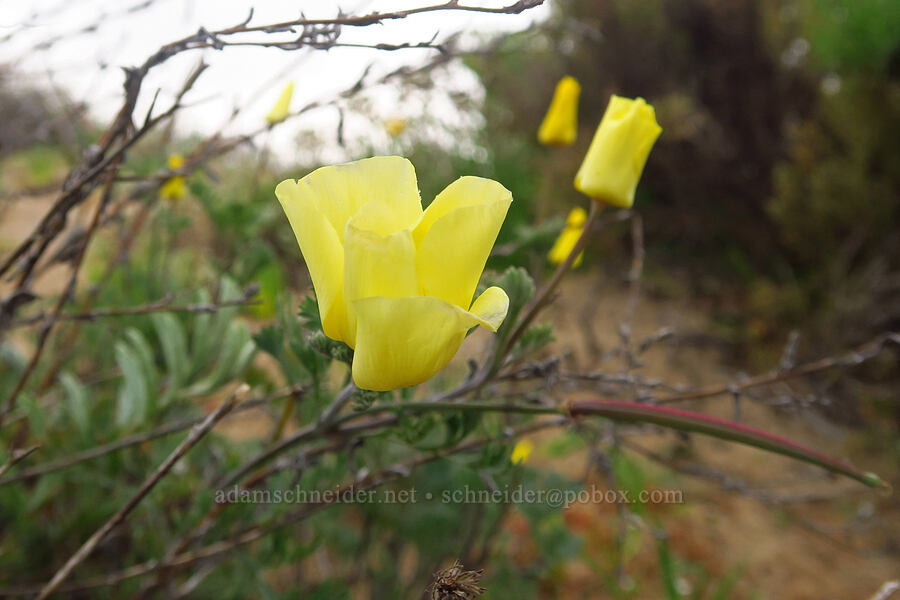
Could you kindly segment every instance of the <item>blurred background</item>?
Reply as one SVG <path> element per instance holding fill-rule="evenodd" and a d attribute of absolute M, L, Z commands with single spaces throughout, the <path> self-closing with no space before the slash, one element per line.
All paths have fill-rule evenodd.
<path fill-rule="evenodd" d="M 196 407 L 207 408 L 238 375 L 259 390 L 294 383 L 290 370 L 258 333 L 290 316 L 311 287 L 292 233 L 272 192 L 278 182 L 329 163 L 382 154 L 407 155 L 416 167 L 423 203 L 460 175 L 490 176 L 512 191 L 514 200 L 485 277 L 490 280 L 510 265 L 524 265 L 539 282 L 552 273 L 545 257 L 570 208 L 587 204 L 571 183 L 611 94 L 646 98 L 664 131 L 651 154 L 634 203 L 645 228 L 642 297 L 631 326 L 643 336 L 667 328 L 675 334 L 645 356 L 644 375 L 695 386 L 777 368 L 788 344 L 793 365 L 846 352 L 900 326 L 900 5 L 891 0 L 552 0 L 521 14 L 436 13 L 374 27 L 344 28 L 339 47 L 288 52 L 272 48 L 203 49 L 209 67 L 176 116 L 130 151 L 122 173 L 137 178 L 157 174 L 173 153 L 196 158 L 204 141 L 255 132 L 287 81 L 296 84 L 292 110 L 303 112 L 189 171 L 179 199 L 135 196 L 89 247 L 79 294 L 93 294 L 95 307 L 132 306 L 170 297 L 180 304 L 239 298 L 246 286 L 259 285 L 258 304 L 220 311 L 204 327 L 216 329 L 227 359 L 192 347 L 196 314 L 169 320 L 131 315 L 108 327 L 87 322 L 50 339 L 63 358 L 40 364 L 21 409 L 58 456 L 141 429 L 141 421 L 111 416 L 122 396 L 122 379 L 145 348 L 156 382 L 165 378 L 165 337 L 173 335 L 203 355 L 181 382 Z M 582 480 L 584 461 L 605 460 L 595 477 L 628 486 L 684 489 L 685 505 L 633 509 L 649 528 L 620 517 L 615 506 L 537 507 L 411 506 L 343 507 L 319 514 L 303 532 L 282 532 L 214 569 L 190 592 L 198 598 L 417 598 L 435 567 L 455 556 L 486 569 L 484 598 L 870 598 L 882 582 L 898 575 L 900 512 L 893 501 L 831 479 L 799 477 L 787 461 L 706 441 L 649 432 L 642 455 L 591 455 L 592 446 L 570 431 L 536 437 L 537 450 L 524 466 L 500 468 L 482 455 L 495 480 L 558 488 Z M 173 1 L 57 3 L 0 1 L 0 257 L 17 247 L 51 205 L 68 171 L 105 129 L 121 104 L 122 67 L 140 63 L 163 44 L 205 27 L 211 30 L 240 23 L 253 5 L 258 22 L 335 16 L 337 4 Z M 765 389 L 742 409 L 744 420 L 842 457 L 896 482 L 900 471 L 900 375 L 897 349 L 889 349 L 864 364 Z M 169 440 L 39 479 L 0 487 L 0 584 L 43 581 L 126 498 L 116 482 L 135 484 L 177 441 Z M 610 359 L 628 292 L 633 240 L 629 222 L 604 226 L 545 317 L 554 338 L 535 356 L 560 358 L 563 371 L 593 371 Z M 162 507 L 178 504 L 194 518 L 204 513 L 187 500 L 199 487 L 180 473 L 132 529 L 114 540 L 81 575 L 98 575 L 122 553 L 133 563 L 160 556 L 183 523 L 168 519 Z M 535 136 L 559 78 L 574 75 L 582 84 L 577 142 L 566 148 L 543 148 Z M 214 463 L 233 466 L 277 425 L 278 411 L 224 425 Z M 148 78 L 135 115 L 174 98 L 201 54 L 186 52 Z M 34 345 L 33 332 L 13 328 L 0 339 L 0 393 L 10 395 Z M 39 268 L 32 290 L 50 299 L 66 287 L 66 241 L 59 240 Z M 447 461 L 423 469 L 415 485 L 437 489 L 450 481 L 484 485 L 476 467 Z M 107 399 L 76 415 L 47 416 L 42 397 Z M 410 7 L 409 2 L 340 2 L 347 15 Z M 145 224 L 124 261 L 112 261 L 137 217 Z M 127 597 L 138 588 L 118 587 L 83 591 L 72 597 Z M 440 44 L 451 50 L 358 48 L 383 43 Z M 309 476 L 326 485 L 350 458 L 346 456 Z M 728 398 L 694 406 L 729 417 L 737 410 Z M 75 236 L 89 215 L 86 205 L 69 222 Z M 187 469 L 201 480 L 210 466 L 198 457 Z M 475 336 L 467 352 L 477 357 L 489 338 Z M 53 306 L 42 297 L 18 318 Z M 222 527 L 253 515 L 241 506 Z M 683 458 L 705 467 L 672 469 Z M 465 373 L 464 355 L 447 372 Z M 345 564 L 365 565 L 348 577 Z"/>

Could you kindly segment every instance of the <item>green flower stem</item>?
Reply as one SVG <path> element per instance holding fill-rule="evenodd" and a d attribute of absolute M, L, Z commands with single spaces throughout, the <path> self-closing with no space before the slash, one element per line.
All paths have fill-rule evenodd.
<path fill-rule="evenodd" d="M 732 421 L 681 409 L 630 402 L 609 400 L 605 401 L 573 401 L 564 407 L 555 407 L 502 403 L 416 402 L 375 406 L 361 412 L 349 415 L 335 421 L 335 426 L 362 416 L 387 412 L 401 413 L 448 412 L 468 411 L 566 415 L 570 417 L 599 416 L 620 422 L 649 423 L 673 429 L 698 433 L 757 448 L 819 466 L 824 469 L 850 477 L 870 487 L 890 487 L 873 473 L 861 471 L 846 463 L 773 434 Z"/>
<path fill-rule="evenodd" d="M 599 213 L 599 202 L 592 200 L 590 209 L 581 234 L 577 242 L 563 262 L 559 264 L 551 278 L 538 292 L 533 300 L 526 308 L 520 322 L 510 335 L 507 341 L 498 350 L 491 370 L 495 373 L 502 363 L 505 356 L 509 353 L 537 315 L 550 301 L 553 293 L 566 273 L 587 244 L 595 221 Z"/>
<path fill-rule="evenodd" d="M 571 416 L 603 416 L 616 421 L 650 423 L 674 429 L 702 434 L 754 447 L 816 465 L 830 471 L 844 475 L 871 487 L 888 488 L 887 484 L 874 473 L 861 471 L 850 465 L 817 451 L 805 447 L 789 440 L 740 423 L 690 411 L 668 407 L 610 400 L 606 401 L 575 401 L 567 405 Z"/>

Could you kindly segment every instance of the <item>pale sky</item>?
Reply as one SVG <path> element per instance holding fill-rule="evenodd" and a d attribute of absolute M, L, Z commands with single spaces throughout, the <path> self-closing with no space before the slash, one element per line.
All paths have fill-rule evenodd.
<path fill-rule="evenodd" d="M 12 32 L 10 40 L 0 42 L 0 62 L 14 64 L 19 75 L 41 85 L 51 82 L 91 108 L 93 117 L 108 123 L 121 103 L 122 67 L 139 64 L 162 45 L 197 31 L 200 26 L 213 30 L 238 24 L 254 9 L 252 25 L 282 22 L 298 18 L 301 12 L 308 18 L 334 17 L 340 8 L 345 14 L 371 14 L 434 4 L 433 0 L 160 0 L 133 15 L 125 11 L 143 0 L 0 0 L 0 40 Z M 136 115 L 144 115 L 154 91 L 161 88 L 160 100 L 164 107 L 202 56 L 210 66 L 185 101 L 198 104 L 183 111 L 175 124 L 182 133 L 209 133 L 220 128 L 235 106 L 245 106 L 244 112 L 226 131 L 233 134 L 256 129 L 288 80 L 295 83 L 293 110 L 313 100 L 328 98 L 353 84 L 371 63 L 371 75 L 389 72 L 400 66 L 420 64 L 435 56 L 435 50 L 413 49 L 390 52 L 352 48 L 335 48 L 328 51 L 306 49 L 289 52 L 272 48 L 230 47 L 221 52 L 210 49 L 185 52 L 156 68 L 146 80 Z M 369 27 L 344 27 L 339 40 L 346 43 L 416 43 L 429 40 L 436 34 L 438 42 L 461 30 L 467 45 L 473 45 L 479 34 L 521 30 L 550 13 L 547 4 L 516 16 L 450 11 L 428 13 Z M 448 96 L 452 93 L 464 93 L 478 102 L 484 94 L 475 76 L 459 64 L 439 74 L 438 91 L 405 95 L 392 88 L 375 90 L 365 96 L 376 119 L 444 116 L 457 128 L 477 127 L 477 116 L 457 114 Z M 305 156 L 295 141 L 298 131 L 313 129 L 322 136 L 324 149 L 316 157 L 339 159 L 343 152 L 333 142 L 339 113 L 333 108 L 317 109 L 271 132 L 264 141 L 289 161 Z M 382 123 L 348 113 L 343 129 L 350 149 L 364 144 L 389 145 Z M 496 7 L 512 4 L 512 0 L 474 0 L 465 3 Z M 66 38 L 48 49 L 35 49 L 36 45 L 59 35 Z M 71 34 L 99 21 L 99 27 L 91 33 Z"/>

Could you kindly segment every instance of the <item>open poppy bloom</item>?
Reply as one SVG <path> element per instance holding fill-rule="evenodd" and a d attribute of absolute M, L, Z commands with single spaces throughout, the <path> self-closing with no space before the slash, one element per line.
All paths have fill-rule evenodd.
<path fill-rule="evenodd" d="M 414 167 L 406 158 L 391 156 L 365 159 L 346 164 L 323 167 L 301 179 L 283 181 L 274 190 L 290 222 L 312 277 L 325 334 L 354 348 L 352 377 L 359 388 L 382 391 L 411 386 L 426 381 L 443 368 L 456 353 L 469 329 L 479 324 L 495 332 L 506 316 L 509 300 L 504 290 L 492 286 L 472 301 L 479 279 L 512 199 L 510 192 L 494 180 L 464 176 L 451 184 L 423 212 Z"/>

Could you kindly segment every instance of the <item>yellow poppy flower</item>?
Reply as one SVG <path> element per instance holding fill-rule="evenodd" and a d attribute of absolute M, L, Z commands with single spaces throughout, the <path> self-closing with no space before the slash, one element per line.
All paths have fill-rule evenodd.
<path fill-rule="evenodd" d="M 551 103 L 538 131 L 538 139 L 541 144 L 566 146 L 570 145 L 575 141 L 577 133 L 577 119 L 578 103 L 581 87 L 577 80 L 569 75 L 558 81 Z"/>
<path fill-rule="evenodd" d="M 160 189 L 160 197 L 167 200 L 179 200 L 187 196 L 188 190 L 185 178 L 179 175 L 166 180 Z M 184 167 L 184 159 L 181 154 L 175 153 L 168 157 L 167 162 L 167 166 L 170 170 L 177 171 Z"/>
<path fill-rule="evenodd" d="M 442 369 L 456 353 L 468 330 L 478 324 L 495 332 L 506 316 L 509 300 L 502 288 L 490 287 L 472 302 L 478 281 L 512 199 L 511 193 L 496 181 L 475 177 L 462 177 L 445 188 L 423 212 L 414 167 L 405 157 L 387 156 L 320 168 L 300 180 L 285 180 L 274 190 L 291 224 L 313 281 L 325 334 L 354 348 L 352 375 L 357 387 L 382 391 L 411 386 L 425 381 Z"/>
<path fill-rule="evenodd" d="M 401 119 L 389 119 L 384 122 L 385 129 L 389 136 L 393 138 L 396 138 L 406 130 L 407 124 L 405 120 Z"/>
<path fill-rule="evenodd" d="M 629 99 L 613 95 L 575 179 L 575 188 L 598 201 L 625 208 L 633 206 L 635 189 L 651 149 L 662 130 L 656 121 L 654 109 L 641 98 Z"/>
<path fill-rule="evenodd" d="M 567 218 L 565 226 L 548 254 L 548 258 L 550 262 L 557 265 L 564 262 L 578 241 L 582 233 L 587 216 L 586 211 L 580 207 L 576 207 L 571 210 Z M 572 268 L 579 266 L 583 258 L 583 252 L 581 252 L 572 264 Z"/>
<path fill-rule="evenodd" d="M 289 82 L 286 86 L 270 111 L 265 118 L 268 123 L 273 125 L 284 121 L 289 115 L 290 105 L 292 97 L 294 86 L 293 82 Z"/>
<path fill-rule="evenodd" d="M 521 439 L 515 444 L 510 457 L 511 464 L 520 464 L 526 462 L 534 450 L 534 445 L 529 439 Z"/>

